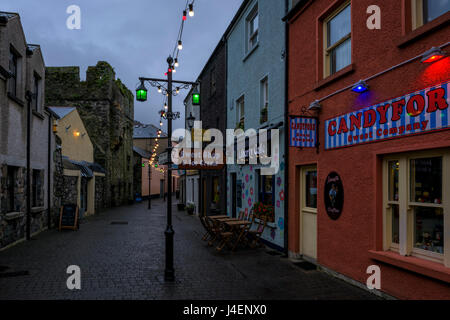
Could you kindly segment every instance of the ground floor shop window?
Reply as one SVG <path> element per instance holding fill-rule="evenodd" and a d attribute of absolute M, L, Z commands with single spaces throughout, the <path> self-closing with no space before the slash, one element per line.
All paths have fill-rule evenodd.
<path fill-rule="evenodd" d="M 385 250 L 392 250 L 398 252 L 402 255 L 410 255 L 442 263 L 450 268 L 450 239 L 444 235 L 450 228 L 450 150 L 418 153 L 386 157 L 384 164 L 384 192 L 385 212 L 384 216 L 385 238 Z"/>

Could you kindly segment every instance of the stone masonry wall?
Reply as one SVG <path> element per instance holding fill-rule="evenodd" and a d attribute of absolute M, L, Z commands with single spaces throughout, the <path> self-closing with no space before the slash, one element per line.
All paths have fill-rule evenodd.
<path fill-rule="evenodd" d="M 105 168 L 106 172 L 105 180 L 102 184 L 104 188 L 104 201 L 95 202 L 99 205 L 103 203 L 105 207 L 118 206 L 133 200 L 133 160 L 132 141 L 134 114 L 134 96 L 118 78 L 116 81 L 114 69 L 106 62 L 98 62 L 96 66 L 92 66 L 88 68 L 85 81 L 80 81 L 79 67 L 48 67 L 46 71 L 46 106 L 72 106 L 77 108 L 94 146 L 94 160 Z"/>

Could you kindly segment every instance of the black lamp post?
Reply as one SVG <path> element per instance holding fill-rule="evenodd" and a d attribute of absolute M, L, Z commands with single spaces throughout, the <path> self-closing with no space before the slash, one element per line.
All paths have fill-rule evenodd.
<path fill-rule="evenodd" d="M 194 125 L 195 118 L 192 114 L 191 112 L 190 115 L 190 116 L 186 118 L 188 127 L 189 129 L 189 131 L 191 131 Z"/>
<path fill-rule="evenodd" d="M 173 92 L 172 87 L 173 83 L 177 83 L 182 85 L 181 88 L 186 89 L 192 86 L 197 86 L 197 83 L 184 81 L 172 81 L 172 72 L 174 68 L 174 60 L 170 55 L 167 59 L 168 67 L 167 76 L 167 80 L 163 79 L 147 78 L 140 77 L 141 84 L 136 90 L 136 97 L 137 101 L 143 102 L 147 100 L 147 90 L 144 84 L 145 81 L 149 82 L 152 87 L 158 88 L 158 92 L 163 87 L 162 83 L 167 83 L 167 89 L 164 89 L 168 99 L 168 109 L 165 114 L 164 118 L 168 120 L 168 162 L 168 190 L 167 213 L 167 223 L 165 233 L 165 243 L 166 249 L 164 280 L 167 282 L 173 282 L 175 279 L 175 275 L 173 263 L 174 232 L 172 224 L 172 169 L 171 165 L 172 135 L 172 121 L 180 117 L 179 111 L 176 113 L 172 112 L 172 96 L 178 94 L 178 92 Z"/>

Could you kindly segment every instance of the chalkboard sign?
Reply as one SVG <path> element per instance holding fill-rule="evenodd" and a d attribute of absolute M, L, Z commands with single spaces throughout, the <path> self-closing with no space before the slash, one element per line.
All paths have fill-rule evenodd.
<path fill-rule="evenodd" d="M 62 206 L 60 210 L 60 215 L 59 230 L 64 229 L 68 229 L 75 230 L 79 229 L 79 221 L 78 223 L 79 213 L 78 206 L 74 204 L 69 204 Z"/>

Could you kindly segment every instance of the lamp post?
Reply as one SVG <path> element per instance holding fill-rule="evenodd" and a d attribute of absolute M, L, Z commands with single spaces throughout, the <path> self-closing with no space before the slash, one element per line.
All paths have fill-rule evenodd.
<path fill-rule="evenodd" d="M 165 115 L 164 118 L 168 120 L 168 162 L 168 190 L 167 213 L 167 220 L 165 234 L 165 263 L 164 280 L 167 282 L 173 282 L 175 279 L 175 273 L 173 264 L 174 230 L 172 224 L 172 169 L 171 165 L 172 137 L 172 121 L 180 117 L 180 112 L 176 113 L 172 112 L 172 96 L 178 94 L 178 92 L 173 92 L 172 87 L 173 83 L 181 84 L 182 86 L 178 89 L 187 89 L 192 86 L 197 86 L 197 82 L 177 81 L 172 80 L 172 72 L 174 68 L 174 60 L 170 55 L 167 59 L 168 68 L 167 75 L 167 80 L 163 79 L 149 78 L 138 78 L 141 82 L 140 86 L 136 89 L 136 97 L 138 101 L 143 102 L 147 100 L 147 90 L 144 84 L 145 80 L 153 87 L 157 87 L 159 92 L 163 87 L 162 83 L 167 83 L 167 89 L 164 89 L 168 99 L 168 110 Z"/>

